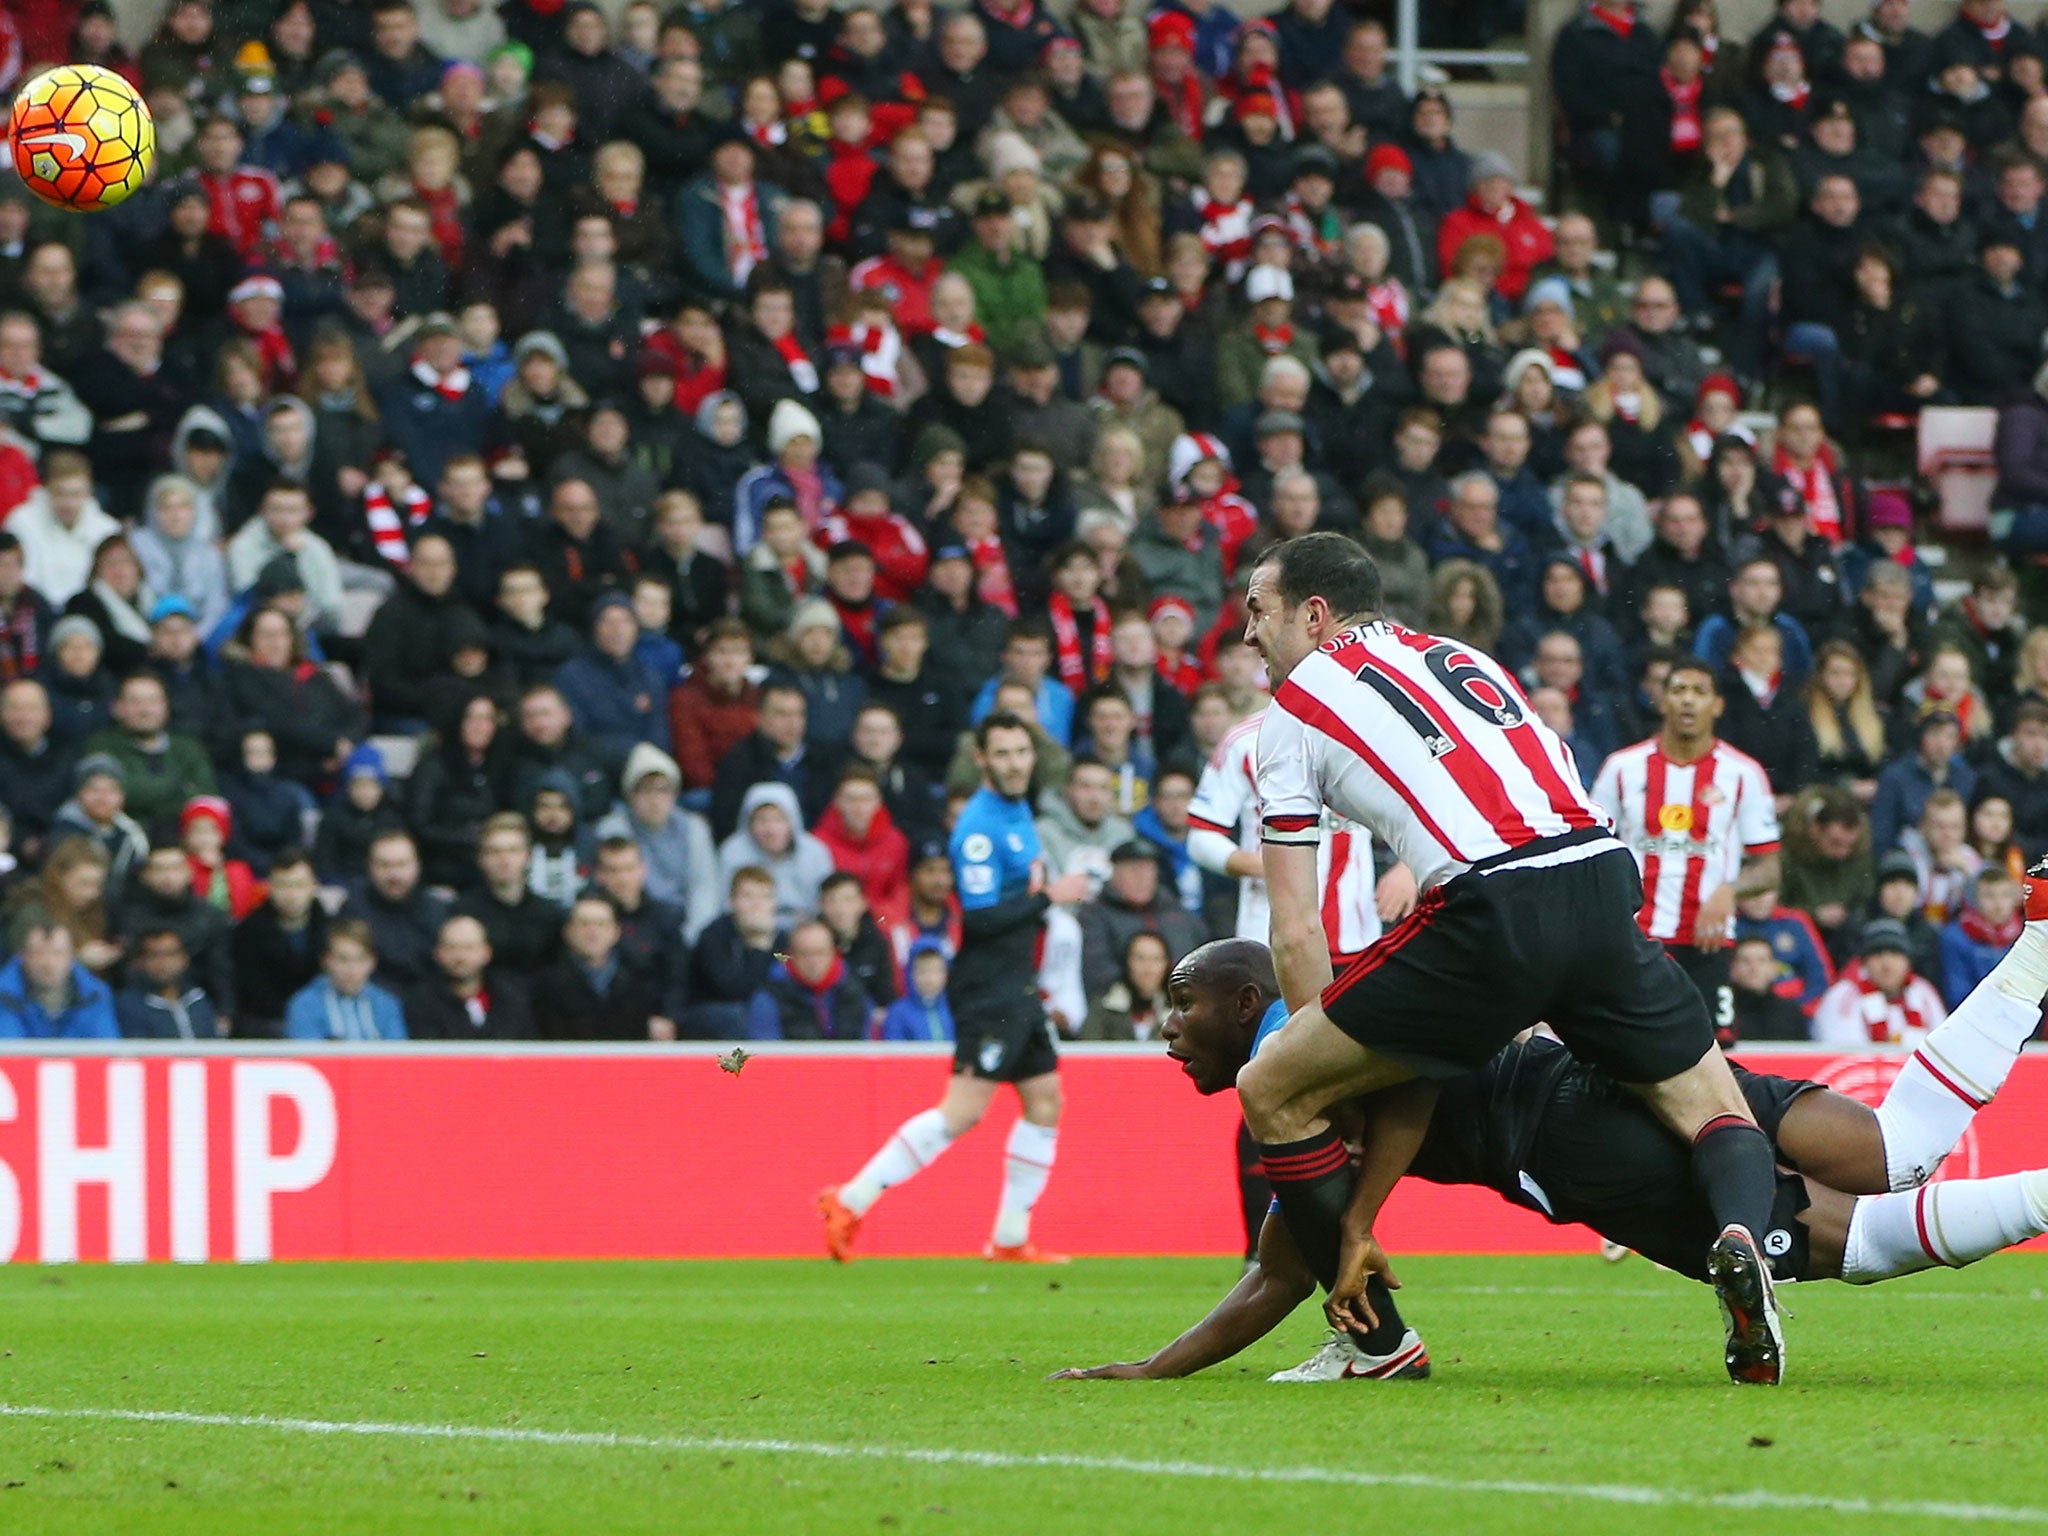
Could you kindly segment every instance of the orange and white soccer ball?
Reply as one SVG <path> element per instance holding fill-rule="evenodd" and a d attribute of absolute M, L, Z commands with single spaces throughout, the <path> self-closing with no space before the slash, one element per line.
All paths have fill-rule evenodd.
<path fill-rule="evenodd" d="M 90 64 L 56 66 L 27 83 L 15 99 L 9 125 L 14 166 L 24 184 L 41 199 L 58 207 L 87 212 L 108 209 L 126 199 L 146 182 L 156 158 L 153 118 L 138 92 L 120 75 Z"/>

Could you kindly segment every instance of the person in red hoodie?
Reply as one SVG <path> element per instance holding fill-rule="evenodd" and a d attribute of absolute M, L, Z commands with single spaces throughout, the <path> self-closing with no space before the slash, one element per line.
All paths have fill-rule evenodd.
<path fill-rule="evenodd" d="M 755 661 L 751 633 L 741 620 L 723 617 L 707 627 L 700 652 L 688 677 L 671 691 L 668 705 L 671 734 L 685 790 L 711 789 L 718 765 L 729 749 L 752 734 L 759 721 L 759 687 L 749 676 Z"/>
<path fill-rule="evenodd" d="M 226 846 L 232 827 L 232 811 L 227 801 L 217 796 L 197 796 L 188 801 L 180 816 L 180 837 L 192 875 L 194 891 L 202 900 L 225 911 L 233 921 L 239 922 L 267 898 L 267 888 L 245 861 L 226 857 Z"/>
<path fill-rule="evenodd" d="M 875 153 L 873 124 L 867 97 L 850 90 L 831 101 L 828 111 L 830 133 L 824 177 L 835 210 L 827 229 L 827 239 L 838 246 L 850 238 L 854 213 L 867 195 L 880 165 Z"/>
<path fill-rule="evenodd" d="M 1514 196 L 1514 172 L 1504 156 L 1488 151 L 1473 157 L 1466 204 L 1444 216 L 1438 231 L 1439 255 L 1442 271 L 1451 272 L 1459 248 L 1467 239 L 1482 233 L 1497 236 L 1505 247 L 1506 261 L 1496 285 L 1503 298 L 1519 302 L 1529 283 L 1533 267 L 1552 256 L 1555 245 L 1551 233 L 1527 203 Z"/>
<path fill-rule="evenodd" d="M 892 510 L 890 482 L 884 470 L 874 464 L 855 464 L 847 470 L 845 491 L 840 507 L 823 521 L 814 539 L 826 550 L 849 541 L 863 544 L 874 558 L 876 570 L 875 595 L 886 603 L 905 602 L 921 588 L 930 565 L 930 553 L 924 539 L 910 521 Z"/>
<path fill-rule="evenodd" d="M 872 769 L 858 764 L 847 767 L 841 774 L 831 802 L 812 832 L 831 852 L 836 869 L 859 879 L 871 911 L 894 911 L 907 899 L 910 846 L 907 837 L 895 824 L 884 804 L 881 784 Z"/>

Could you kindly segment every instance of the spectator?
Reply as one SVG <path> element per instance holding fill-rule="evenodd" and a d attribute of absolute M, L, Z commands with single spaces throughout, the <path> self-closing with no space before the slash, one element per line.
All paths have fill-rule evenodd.
<path fill-rule="evenodd" d="M 846 739 L 866 694 L 864 679 L 855 671 L 842 616 L 836 602 L 825 598 L 808 598 L 796 605 L 783 646 L 777 648 L 782 661 L 770 675 L 777 683 L 799 689 L 806 699 L 807 740 L 813 749 L 827 750 Z M 833 569 L 842 569 L 844 563 L 835 559 Z M 856 546 L 838 546 L 841 551 Z"/>
<path fill-rule="evenodd" d="M 1908 956 L 1905 931 L 1896 923 L 1883 919 L 1867 924 L 1857 946 L 1861 968 L 1837 982 L 1822 999 L 1812 1018 L 1812 1038 L 1818 1043 L 1839 1048 L 1865 1049 L 1871 1044 L 1916 1043 L 1946 1019 L 1946 1010 L 1934 985 L 1915 972 Z"/>
<path fill-rule="evenodd" d="M 254 603 L 260 594 L 255 591 L 276 572 L 282 579 L 275 591 L 299 587 L 304 593 L 304 628 L 329 628 L 340 614 L 342 582 L 339 563 L 329 543 L 310 527 L 312 504 L 304 485 L 279 480 L 265 490 L 255 516 L 228 541 L 225 553 L 231 585 L 238 599 Z M 238 623 L 249 611 L 238 603 L 224 623 Z"/>
<path fill-rule="evenodd" d="M 560 907 L 530 891 L 527 876 L 534 844 L 525 819 L 517 813 L 505 812 L 491 816 L 482 827 L 477 858 L 481 881 L 455 904 L 452 915 L 473 917 L 483 925 L 495 962 L 514 975 L 530 980 L 552 960 L 558 951 L 564 915 Z"/>
<path fill-rule="evenodd" d="M 375 723 L 382 732 L 415 735 L 427 728 L 426 697 L 458 631 L 458 622 L 473 616 L 456 587 L 458 570 L 452 545 L 437 534 L 419 536 L 403 563 L 397 589 L 380 605 L 363 640 L 363 669 L 371 694 Z"/>
<path fill-rule="evenodd" d="M 689 1013 L 689 955 L 686 913 L 681 905 L 654 900 L 647 891 L 647 865 L 638 845 L 629 838 L 606 837 L 599 843 L 593 866 L 594 888 L 610 901 L 621 925 L 620 951 L 635 965 L 655 978 L 659 1003 L 657 1017 L 668 1022 L 663 1038 L 676 1038 Z M 714 901 L 702 901 L 702 906 L 716 906 Z"/>
<path fill-rule="evenodd" d="M 137 935 L 129 968 L 129 984 L 114 996 L 114 1008 L 120 1034 L 125 1038 L 210 1039 L 226 1033 L 226 1020 L 216 1018 L 213 1005 L 203 989 L 191 983 L 184 944 L 177 928 L 150 928 Z"/>
<path fill-rule="evenodd" d="M 1796 1005 L 1803 1020 L 1835 978 L 1835 968 L 1819 932 L 1805 912 L 1780 904 L 1780 884 L 1775 879 L 1768 889 L 1758 889 L 1738 897 L 1736 908 L 1736 942 L 1763 942 L 1771 957 L 1770 988 Z M 1803 1023 L 1796 1039 L 1806 1037 Z"/>
<path fill-rule="evenodd" d="M 623 798 L 593 829 L 599 841 L 625 839 L 633 843 L 642 860 L 640 879 L 652 901 L 687 910 L 687 933 L 692 939 L 716 916 L 718 887 L 716 854 L 705 818 L 678 805 L 682 777 L 676 762 L 658 749 L 642 742 L 629 755 L 620 781 Z"/>
<path fill-rule="evenodd" d="M 529 558 L 540 573 L 549 597 L 548 616 L 578 629 L 590 622 L 596 601 L 609 590 L 624 587 L 633 559 L 608 527 L 602 525 L 598 499 L 588 481 L 573 478 L 556 482 L 548 498 L 548 519 L 537 526 L 530 539 Z"/>
<path fill-rule="evenodd" d="M 558 688 L 548 683 L 529 686 L 518 702 L 519 738 L 514 744 L 511 772 L 511 806 L 530 804 L 544 776 L 562 775 L 577 818 L 592 821 L 610 806 L 617 780 L 616 759 L 605 748 L 575 728 L 568 703 Z"/>
<path fill-rule="evenodd" d="M 1076 756 L 1068 773 L 1064 793 L 1040 812 L 1037 828 L 1045 861 L 1052 878 L 1083 871 L 1102 881 L 1110 876 L 1112 851 L 1133 841 L 1134 834 L 1129 820 L 1114 810 L 1116 779 L 1109 769 L 1096 759 Z"/>
<path fill-rule="evenodd" d="M 1898 924 L 1906 936 L 1907 952 L 1916 969 L 1931 977 L 1941 972 L 1940 928 L 1927 917 L 1921 868 L 1910 853 L 1897 848 L 1879 860 L 1876 872 L 1876 891 L 1863 913 L 1863 923 L 1882 921 Z"/>
<path fill-rule="evenodd" d="M 842 771 L 831 803 L 816 825 L 816 836 L 830 854 L 837 871 L 854 875 L 871 909 L 892 910 L 907 897 L 910 844 L 886 808 L 881 781 L 872 769 L 855 763 Z"/>
<path fill-rule="evenodd" d="M 1168 942 L 1158 933 L 1140 929 L 1126 939 L 1116 965 L 1115 977 L 1106 990 L 1095 996 L 1077 1037 L 1084 1040 L 1143 1041 L 1155 1037 L 1171 1006 L 1164 985 L 1172 963 Z"/>
<path fill-rule="evenodd" d="M 29 1039 L 116 1039 L 119 1033 L 112 995 L 105 983 L 79 962 L 73 938 L 66 926 L 37 911 L 26 917 L 17 938 L 17 954 L 0 969 L 0 1038 Z"/>
<path fill-rule="evenodd" d="M 759 1040 L 858 1040 L 866 1037 L 869 1008 L 867 997 L 839 954 L 829 927 L 820 920 L 800 922 L 790 933 L 788 961 L 777 961 L 748 1007 L 747 1037 Z"/>
<path fill-rule="evenodd" d="M 656 979 L 620 950 L 621 926 L 611 903 L 602 896 L 587 893 L 573 901 L 563 925 L 561 954 L 534 980 L 533 1014 L 541 1038 L 557 1040 L 644 1040 L 665 1038 L 663 1025 L 672 1036 L 674 1023 L 658 1012 L 662 1002 Z"/>
<path fill-rule="evenodd" d="M 1885 756 L 1885 730 L 1862 654 L 1848 641 L 1834 640 L 1821 646 L 1814 673 L 1804 688 L 1809 720 L 1819 752 L 1817 771 L 1822 781 L 1838 783 L 1867 804 L 1877 792 L 1877 775 Z"/>
<path fill-rule="evenodd" d="M 323 949 L 320 977 L 291 996 L 285 1011 L 284 1037 L 292 1040 L 352 1042 L 405 1040 L 408 1036 L 404 1012 L 396 996 L 370 979 L 380 968 L 381 945 L 374 940 L 368 923 L 346 918 L 329 929 Z"/>
<path fill-rule="evenodd" d="M 1971 902 L 1961 905 L 1941 933 L 1942 971 L 1941 991 L 1945 1005 L 1953 1011 L 1988 974 L 2018 938 L 2024 921 L 2020 908 L 2022 888 L 2004 867 L 1986 866 L 1975 876 Z"/>
<path fill-rule="evenodd" d="M 882 1021 L 878 1038 L 885 1041 L 951 1042 L 955 1036 L 955 1023 L 946 993 L 950 964 L 947 950 L 929 939 L 914 942 L 907 959 L 908 985 L 903 995 L 890 1005 Z"/>
<path fill-rule="evenodd" d="M 1875 891 L 1870 823 L 1858 801 L 1846 791 L 1825 787 L 1800 792 L 1784 822 L 1785 844 L 1781 862 L 1785 905 L 1804 911 L 1820 931 L 1837 963 L 1850 956 L 1854 935 L 1854 919 Z"/>
<path fill-rule="evenodd" d="M 340 917 L 359 922 L 367 929 L 379 968 L 393 986 L 405 989 L 427 972 L 440 926 L 446 915 L 445 905 L 422 886 L 418 849 L 408 832 L 397 831 L 384 833 L 371 844 L 364 879 L 354 884 Z"/>
<path fill-rule="evenodd" d="M 149 839 L 140 824 L 126 813 L 125 775 L 118 762 L 105 754 L 92 754 L 77 760 L 73 776 L 73 795 L 59 806 L 50 821 L 49 836 L 52 845 L 68 837 L 82 837 L 105 857 L 109 882 L 118 889 L 146 856 Z"/>
<path fill-rule="evenodd" d="M 433 1040 L 527 1040 L 536 1036 L 530 998 L 525 981 L 496 967 L 484 924 L 472 916 L 454 915 L 442 924 L 433 954 L 434 969 L 405 991 L 404 1010 L 409 1038 Z"/>
<path fill-rule="evenodd" d="M 730 838 L 742 820 L 742 802 L 751 787 L 770 781 L 791 788 L 804 812 L 803 822 L 822 814 L 836 780 L 836 762 L 824 749 L 806 745 L 808 708 L 803 690 L 791 684 L 771 681 L 760 690 L 758 724 L 752 733 L 727 751 L 719 764 L 713 787 L 710 820 L 713 837 Z"/>
<path fill-rule="evenodd" d="M 1746 937 L 1737 939 L 1732 958 L 1730 974 L 1734 1008 L 1734 1037 L 1736 1041 L 1775 1040 L 1805 1041 L 1808 1037 L 1808 1018 L 1795 1001 L 1776 990 L 1777 963 L 1768 940 Z"/>
<path fill-rule="evenodd" d="M 2004 799 L 2011 809 L 2012 831 L 2029 863 L 2048 847 L 2048 706 L 2029 700 L 2014 709 L 2010 730 L 1981 769 L 1973 793 L 1978 801 L 1990 795 Z"/>
<path fill-rule="evenodd" d="M 1900 832 L 1900 849 L 1914 861 L 1921 909 L 1928 922 L 1938 927 L 1954 916 L 1968 900 L 1971 885 L 1982 866 L 1981 856 L 1968 844 L 1966 803 L 1953 790 L 1937 789 L 1927 797 L 1917 824 Z M 1940 968 L 1930 965 L 1929 974 Z"/>
<path fill-rule="evenodd" d="M 878 1023 L 884 1011 L 899 995 L 895 956 L 864 895 L 858 877 L 842 870 L 827 878 L 820 890 L 819 915 L 830 931 L 845 966 L 869 1000 L 872 1009 L 871 1023 Z"/>
<path fill-rule="evenodd" d="M 1752 625 L 1738 634 L 1729 653 L 1728 676 L 1722 688 L 1726 706 L 1719 734 L 1733 746 L 1758 760 L 1776 795 L 1788 795 L 1816 778 L 1817 751 L 1805 702 L 1787 683 L 1783 634 L 1770 625 Z"/>
<path fill-rule="evenodd" d="M 554 682 L 570 706 L 576 726 L 602 751 L 620 760 L 638 744 L 649 744 L 666 754 L 669 748 L 668 685 L 636 652 L 641 633 L 628 595 L 612 590 L 599 597 L 590 608 L 590 647 L 563 664 Z"/>
<path fill-rule="evenodd" d="M 528 689 L 551 680 L 578 648 L 576 633 L 565 623 L 549 615 L 550 593 L 541 571 L 531 563 L 516 562 L 507 566 L 497 577 L 495 609 L 490 616 L 489 636 L 494 653 L 508 666 L 519 686 Z"/>
<path fill-rule="evenodd" d="M 1 799 L 11 811 L 17 852 L 33 862 L 58 809 L 64 804 L 74 785 L 75 750 L 59 743 L 51 734 L 52 716 L 48 693 L 41 683 L 31 678 L 18 678 L 0 687 L 0 774 L 7 786 Z"/>
<path fill-rule="evenodd" d="M 45 454 L 41 467 L 42 484 L 5 516 L 7 532 L 19 541 L 27 584 L 52 606 L 62 606 L 87 587 L 98 548 L 107 539 L 121 533 L 121 525 L 103 509 L 93 495 L 94 464 L 82 453 L 66 449 Z"/>
<path fill-rule="evenodd" d="M 1197 921 L 1179 903 L 1173 891 L 1163 891 L 1158 849 L 1133 837 L 1111 851 L 1107 880 L 1097 895 L 1081 905 L 1077 913 L 1083 940 L 1083 981 L 1090 997 L 1102 997 L 1120 976 L 1131 938 L 1139 932 L 1157 933 L 1166 944 L 1168 968 L 1201 942 L 1202 931 Z M 1141 994 L 1147 1001 L 1163 989 L 1163 973 L 1151 991 Z"/>
<path fill-rule="evenodd" d="M 194 894 L 211 908 L 238 922 L 262 900 L 262 884 L 248 863 L 229 854 L 233 815 L 226 801 L 217 795 L 197 796 L 184 807 L 178 821 L 180 845 L 186 857 L 188 882 Z M 215 994 L 225 1009 L 232 1009 L 232 999 L 224 986 Z"/>
<path fill-rule="evenodd" d="M 280 1034 L 290 997 L 315 980 L 330 924 L 326 910 L 317 899 L 318 888 L 311 860 L 296 848 L 281 855 L 271 863 L 265 901 L 233 928 L 231 945 L 238 1012 L 234 1022 L 242 1038 L 271 1038 Z"/>
<path fill-rule="evenodd" d="M 535 895 L 564 907 L 585 888 L 595 850 L 595 838 L 591 828 L 580 820 L 577 804 L 577 786 L 566 772 L 558 769 L 542 773 L 534 781 L 524 812 L 534 835 L 527 880 Z"/>
<path fill-rule="evenodd" d="M 227 613 L 230 601 L 228 571 L 221 551 L 198 530 L 198 488 L 184 475 L 165 475 L 150 484 L 144 526 L 130 536 L 131 546 L 141 563 L 144 585 L 155 598 L 146 616 L 154 624 L 165 603 L 181 604 L 188 618 L 203 631 L 211 631 Z"/>
<path fill-rule="evenodd" d="M 128 813 L 147 825 L 175 816 L 194 795 L 212 794 L 216 786 L 212 766 L 200 742 L 169 730 L 170 716 L 168 697 L 161 680 L 152 672 L 134 672 L 121 679 L 112 707 L 113 727 L 89 737 L 82 750 L 111 757 L 122 769 Z"/>
<path fill-rule="evenodd" d="M 1783 579 L 1776 562 L 1760 554 L 1749 554 L 1740 560 L 1728 588 L 1728 612 L 1710 614 L 1696 629 L 1693 653 L 1719 669 L 1729 662 L 1736 638 L 1743 630 L 1763 626 L 1775 628 L 1781 636 L 1784 682 L 1796 687 L 1813 668 L 1812 643 L 1799 623 L 1780 610 L 1784 594 Z"/>
<path fill-rule="evenodd" d="M 1879 772 L 1877 792 L 1870 809 L 1873 845 L 1881 851 L 1896 847 L 1901 830 L 1917 822 L 1928 795 L 1938 788 L 1949 787 L 1966 800 L 1976 789 L 1976 773 L 1960 754 L 1961 728 L 1953 709 L 1937 704 L 1926 708 L 1918 717 L 1913 734 L 1914 750 L 1898 754 Z"/>
<path fill-rule="evenodd" d="M 1972 338 L 1972 344 L 1953 348 L 1946 380 L 1964 404 L 2001 405 L 2035 380 L 2037 393 L 2041 369 L 2036 348 L 2027 338 L 2036 334 L 2031 328 L 2048 322 L 2048 310 L 2039 294 L 2040 274 L 2025 272 L 2024 256 L 2013 232 L 1992 227 L 1979 234 L 1977 271 L 1952 290 L 1942 324 L 1946 336 Z M 2016 452 L 1998 455 L 2002 481 L 2009 464 L 2017 469 L 2022 457 Z"/>
<path fill-rule="evenodd" d="M 789 939 L 777 920 L 775 880 L 765 869 L 751 868 L 737 870 L 725 887 L 728 910 L 703 929 L 691 953 L 690 992 L 692 1003 L 684 1032 L 693 1038 L 722 1039 L 745 1038 L 747 1011 L 754 995 L 766 982 L 777 952 L 785 948 Z"/>
<path fill-rule="evenodd" d="M 832 854 L 818 838 L 804 830 L 796 791 L 783 782 L 755 782 L 740 801 L 736 830 L 721 843 L 717 852 L 721 883 L 728 884 L 741 869 L 758 868 L 768 872 L 775 885 L 777 925 L 786 928 L 816 912 L 819 891 L 824 879 L 833 872 Z"/>

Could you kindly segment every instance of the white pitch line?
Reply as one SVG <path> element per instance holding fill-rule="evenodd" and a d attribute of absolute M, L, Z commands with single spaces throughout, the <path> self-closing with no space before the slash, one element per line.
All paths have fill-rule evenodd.
<path fill-rule="evenodd" d="M 1053 1453 L 1022 1453 L 715 1436 L 662 1436 L 471 1425 L 332 1420 L 176 1411 L 0 1404 L 0 1418 L 246 1429 L 319 1436 L 370 1437 L 706 1454 L 751 1454 L 1000 1470 L 1051 1470 L 1244 1483 L 1420 1490 L 1439 1493 L 1569 1499 L 1630 1506 L 1802 1511 L 1887 1518 L 1920 1518 L 1958 1522 L 2048 1525 L 2048 1509 L 1945 1501 L 1894 1501 L 1779 1492 L 1763 1489 L 1720 1493 L 1637 1485 L 1552 1483 L 1512 1479 L 1465 1479 L 1421 1473 L 1397 1473 L 1310 1466 L 1267 1467 Z"/>
<path fill-rule="evenodd" d="M 1600 1299 L 1666 1299 L 1687 1294 L 1690 1287 L 1682 1283 L 1664 1290 L 1592 1287 L 1565 1287 L 1462 1285 L 1415 1287 L 1418 1299 L 1427 1295 L 1464 1296 L 1537 1296 Z M 1934 1302 L 1979 1301 L 2010 1303 L 2037 1303 L 2048 1299 L 2048 1293 L 2036 1288 L 2025 1292 L 1988 1293 L 1939 1290 L 1910 1290 L 1878 1289 L 1866 1286 L 1857 1288 L 1859 1308 L 1877 1300 Z M 1808 1294 L 1823 1285 L 1833 1290 L 1832 1282 L 1810 1281 L 1801 1284 L 1798 1294 Z"/>

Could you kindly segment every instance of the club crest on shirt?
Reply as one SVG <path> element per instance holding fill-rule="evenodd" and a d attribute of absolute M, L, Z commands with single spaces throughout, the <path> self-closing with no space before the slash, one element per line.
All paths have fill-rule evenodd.
<path fill-rule="evenodd" d="M 1661 829 L 1670 833 L 1683 833 L 1692 831 L 1694 821 L 1692 809 L 1689 805 L 1681 803 L 1669 803 L 1661 807 L 1658 813 L 1658 823 Z"/>
<path fill-rule="evenodd" d="M 961 854 L 964 859 L 971 862 L 982 862 L 987 860 L 993 852 L 993 844 L 987 835 L 975 832 L 962 841 Z"/>

